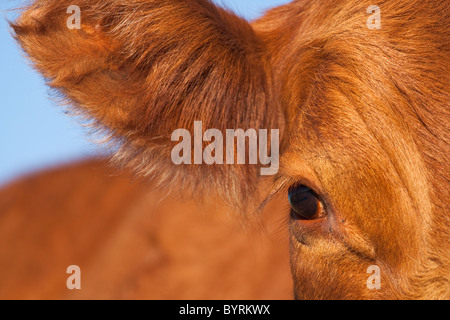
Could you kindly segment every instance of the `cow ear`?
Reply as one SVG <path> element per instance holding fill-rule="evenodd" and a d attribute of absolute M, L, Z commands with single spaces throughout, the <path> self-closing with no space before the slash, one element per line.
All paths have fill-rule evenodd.
<path fill-rule="evenodd" d="M 271 106 L 270 79 L 263 60 L 264 47 L 247 22 L 205 0 L 158 0 L 136 1 L 92 0 L 38 0 L 28 8 L 12 26 L 17 40 L 36 68 L 71 107 L 92 121 L 94 125 L 107 130 L 119 146 L 115 159 L 135 169 L 142 175 L 150 176 L 161 186 L 188 185 L 189 189 L 219 190 L 235 203 L 242 203 L 241 197 L 247 199 L 257 186 L 253 183 L 259 170 L 253 167 L 239 166 L 231 168 L 227 166 L 176 166 L 169 160 L 174 143 L 170 140 L 174 129 L 185 128 L 192 131 L 194 121 L 202 121 L 203 127 L 224 130 L 228 128 L 276 128 L 277 111 Z M 69 28 L 72 12 L 74 2 L 80 10 L 80 27 Z"/>

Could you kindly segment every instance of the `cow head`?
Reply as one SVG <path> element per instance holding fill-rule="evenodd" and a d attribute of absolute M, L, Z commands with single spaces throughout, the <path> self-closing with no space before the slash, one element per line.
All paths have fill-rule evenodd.
<path fill-rule="evenodd" d="M 282 195 L 290 212 L 291 264 L 297 298 L 449 298 L 448 141 L 448 65 L 450 49 L 450 21 L 446 1 L 382 1 L 382 29 L 367 28 L 367 7 L 371 4 L 358 1 L 297 1 L 271 11 L 261 19 L 250 24 L 205 0 L 136 0 L 127 2 L 91 0 L 67 1 L 40 0 L 28 8 L 13 26 L 17 39 L 36 67 L 73 110 L 107 132 L 118 147 L 115 153 L 116 160 L 135 169 L 138 174 L 148 176 L 159 186 L 178 193 L 210 195 L 217 192 L 240 210 L 250 209 L 259 197 L 258 165 L 176 165 L 171 160 L 172 149 L 171 132 L 182 127 L 192 131 L 194 121 L 202 121 L 204 129 L 281 129 L 280 165 L 267 196 Z M 82 21 L 80 29 L 68 29 L 67 10 L 73 3 L 80 7 Z M 381 288 L 368 288 L 369 268 L 374 266 L 380 270 Z"/>

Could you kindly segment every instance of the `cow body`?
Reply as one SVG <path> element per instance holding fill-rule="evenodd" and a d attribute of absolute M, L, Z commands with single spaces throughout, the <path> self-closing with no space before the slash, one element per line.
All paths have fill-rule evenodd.
<path fill-rule="evenodd" d="M 289 220 L 290 259 L 296 297 L 307 299 L 437 299 L 450 297 L 449 188 L 449 112 L 450 12 L 448 1 L 380 1 L 381 18 L 374 29 L 368 23 L 368 10 L 374 4 L 353 0 L 327 1 L 296 1 L 273 10 L 251 24 L 205 0 L 134 0 L 124 5 L 119 1 L 80 0 L 83 22 L 80 30 L 68 30 L 65 21 L 68 1 L 39 0 L 29 7 L 13 26 L 19 43 L 37 68 L 77 114 L 91 120 L 94 127 L 106 131 L 118 148 L 114 150 L 114 160 L 152 181 L 152 188 L 200 203 L 219 197 L 244 216 L 263 203 L 269 205 L 275 216 L 284 213 Z M 172 147 L 171 133 L 181 128 L 189 128 L 196 121 L 222 132 L 234 128 L 261 130 L 276 129 L 281 131 L 279 169 L 274 177 L 262 179 L 258 174 L 261 165 L 177 165 L 170 161 Z M 367 270 L 380 269 L 381 287 L 375 289 L 368 285 Z M 205 206 L 207 213 L 214 216 L 215 209 Z M 273 205 L 269 202 L 278 196 L 280 200 Z"/>
<path fill-rule="evenodd" d="M 0 298 L 5 299 L 285 299 L 292 298 L 292 283 L 289 264 L 287 231 L 280 216 L 269 215 L 254 226 L 237 223 L 236 217 L 225 211 L 216 209 L 214 215 L 208 215 L 209 207 L 197 208 L 194 203 L 177 202 L 174 198 L 164 199 L 161 193 L 148 194 L 149 184 L 132 178 L 129 173 L 112 170 L 106 161 L 86 161 L 23 178 L 0 191 L 0 240 L 3 244 L 0 250 Z M 67 277 L 66 268 L 75 264 L 81 268 L 81 290 L 69 290 L 66 285 Z"/>

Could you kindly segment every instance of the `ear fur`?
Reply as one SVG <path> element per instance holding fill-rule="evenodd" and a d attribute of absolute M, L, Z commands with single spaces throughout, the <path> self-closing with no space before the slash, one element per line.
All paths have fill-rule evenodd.
<path fill-rule="evenodd" d="M 221 130 L 237 128 L 276 128 L 277 115 L 270 93 L 270 75 L 263 59 L 264 46 L 246 21 L 216 6 L 207 0 L 133 0 L 129 1 L 107 0 L 38 0 L 33 3 L 12 26 L 17 40 L 36 68 L 73 109 L 92 121 L 97 128 L 105 129 L 119 146 L 114 158 L 117 162 L 135 169 L 138 174 L 151 177 L 153 182 L 162 187 L 188 190 L 202 194 L 216 190 L 234 205 L 243 206 L 255 191 L 258 167 L 221 165 L 213 166 L 176 166 L 171 162 L 170 153 L 174 145 L 170 140 L 171 133 L 180 127 L 192 131 L 194 121 L 203 121 L 203 128 L 215 128 Z M 68 17 L 67 9 L 72 4 L 81 8 L 81 29 L 69 29 L 66 24 Z"/>

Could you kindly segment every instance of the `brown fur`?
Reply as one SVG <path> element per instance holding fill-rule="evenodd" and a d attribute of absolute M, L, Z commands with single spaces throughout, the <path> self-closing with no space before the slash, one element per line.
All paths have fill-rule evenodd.
<path fill-rule="evenodd" d="M 65 28 L 66 9 L 71 1 L 40 0 L 26 11 L 14 26 L 17 38 L 37 68 L 74 108 L 109 131 L 121 146 L 116 157 L 142 175 L 156 177 L 157 185 L 192 191 L 216 190 L 227 200 L 242 208 L 257 197 L 258 183 L 255 168 L 222 166 L 212 167 L 197 166 L 175 167 L 170 164 L 170 132 L 176 128 L 191 127 L 193 120 L 203 120 L 207 128 L 283 128 L 281 167 L 273 188 L 282 193 L 293 183 L 307 184 L 321 195 L 327 210 L 326 221 L 315 228 L 291 220 L 291 264 L 297 298 L 385 298 L 418 299 L 450 298 L 449 189 L 449 110 L 450 12 L 448 1 L 380 1 L 382 29 L 368 30 L 366 8 L 373 3 L 351 0 L 329 1 L 297 1 L 273 10 L 251 25 L 205 0 L 175 1 L 131 1 L 119 6 L 119 1 L 78 0 L 83 13 L 83 29 L 78 31 Z M 366 286 L 366 267 L 376 264 L 382 269 L 382 289 L 370 291 Z"/>
<path fill-rule="evenodd" d="M 291 119 L 280 175 L 292 178 L 309 180 L 321 190 L 332 212 L 328 235 L 333 241 L 304 229 L 304 235 L 312 245 L 305 246 L 292 239 L 292 264 L 297 297 L 305 298 L 448 298 L 450 294 L 449 271 L 449 141 L 449 107 L 450 9 L 447 1 L 386 1 L 378 3 L 382 11 L 382 29 L 374 31 L 367 28 L 365 10 L 371 3 L 357 1 L 321 2 L 297 1 L 288 6 L 276 9 L 256 24 L 257 28 L 272 45 L 272 64 L 275 68 L 273 82 L 278 84 L 287 119 Z M 383 290 L 368 291 L 365 284 L 367 266 L 375 264 L 381 267 L 384 281 Z M 305 168 L 310 168 L 314 174 L 304 175 Z"/>
<path fill-rule="evenodd" d="M 256 36 L 246 21 L 213 5 L 207 0 L 169 1 L 130 1 L 124 6 L 121 1 L 76 1 L 82 12 L 82 30 L 68 30 L 66 9 L 75 2 L 68 1 L 38 1 L 22 16 L 14 27 L 17 39 L 36 67 L 47 79 L 49 84 L 82 115 L 107 131 L 121 146 L 115 157 L 116 161 L 134 169 L 141 175 L 149 176 L 158 186 L 184 185 L 186 190 L 194 189 L 201 194 L 217 188 L 224 198 L 235 205 L 243 205 L 255 191 L 256 168 L 244 166 L 216 166 L 209 168 L 194 166 L 183 166 L 174 171 L 170 161 L 170 152 L 174 144 L 170 142 L 170 133 L 179 128 L 192 129 L 194 120 L 203 121 L 203 127 L 224 130 L 230 128 L 266 128 L 277 122 L 277 111 L 271 98 L 270 78 L 263 62 L 264 45 Z"/>
<path fill-rule="evenodd" d="M 216 210 L 214 214 L 200 210 L 191 202 L 180 202 L 173 198 L 161 201 L 161 193 L 157 192 L 148 195 L 148 187 L 145 182 L 138 180 L 131 181 L 129 173 L 112 170 L 105 161 L 86 161 L 81 163 L 55 169 L 23 178 L 0 191 L 0 242 L 6 245 L 0 246 L 0 299 L 249 299 L 289 299 L 292 295 L 292 283 L 289 267 L 287 230 L 281 227 L 279 214 L 269 214 L 263 222 L 266 228 L 250 227 L 244 228 L 222 210 Z M 73 263 L 81 267 L 81 290 L 70 291 L 66 287 L 66 268 Z"/>

